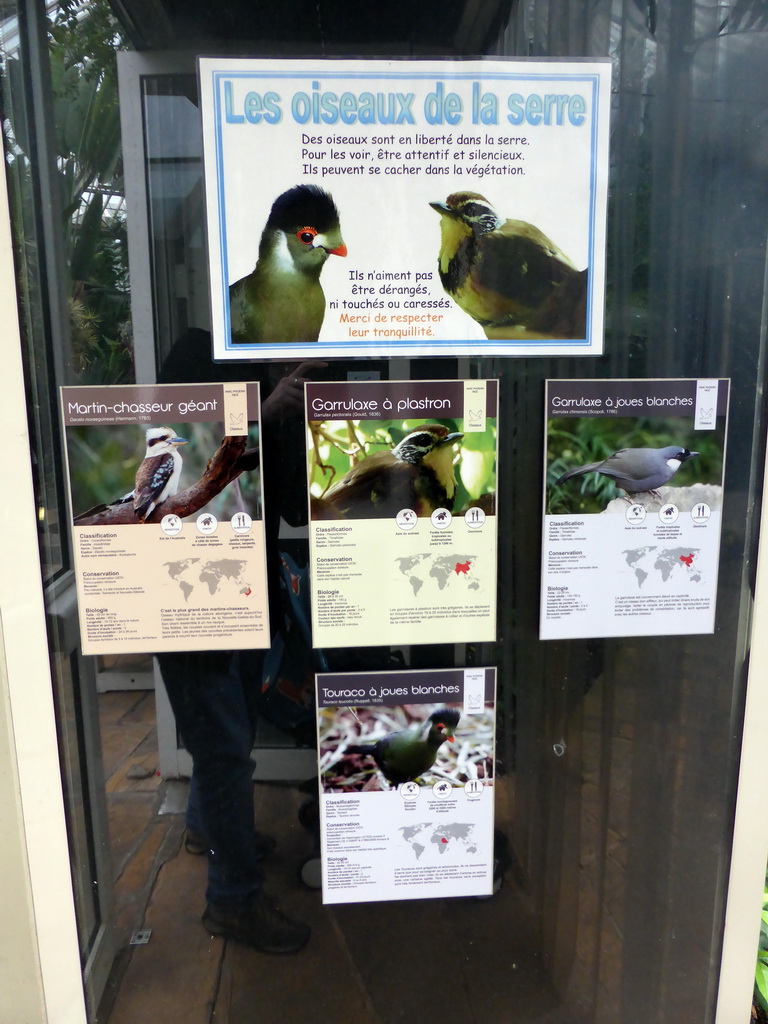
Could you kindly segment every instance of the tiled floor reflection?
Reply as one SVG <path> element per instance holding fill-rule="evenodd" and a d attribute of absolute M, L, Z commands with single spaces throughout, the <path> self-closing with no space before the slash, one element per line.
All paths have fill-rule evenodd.
<path fill-rule="evenodd" d="M 166 790 L 158 775 L 152 694 L 132 692 L 101 695 L 105 771 L 116 878 L 116 913 L 119 954 L 98 1018 L 102 1024 L 326 1024 L 340 1019 L 364 1024 L 435 1024 L 449 1019 L 471 1024 L 552 1024 L 559 1019 L 550 985 L 531 951 L 534 947 L 523 904 L 510 877 L 497 895 L 488 900 L 461 899 L 323 907 L 319 894 L 302 885 L 297 867 L 312 850 L 312 837 L 298 824 L 298 809 L 305 797 L 290 785 L 261 783 L 256 786 L 257 815 L 264 828 L 276 836 L 280 846 L 267 865 L 270 886 L 286 911 L 310 922 L 314 932 L 308 948 L 294 957 L 270 957 L 208 935 L 200 923 L 205 881 L 205 860 L 187 854 L 182 846 L 183 824 L 181 814 L 158 814 Z M 130 936 L 136 928 L 152 929 L 147 945 L 129 947 Z"/>

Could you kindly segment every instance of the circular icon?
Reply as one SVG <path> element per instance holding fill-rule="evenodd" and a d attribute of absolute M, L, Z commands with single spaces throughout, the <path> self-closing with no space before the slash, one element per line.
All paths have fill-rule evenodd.
<path fill-rule="evenodd" d="M 160 525 L 163 532 L 169 536 L 175 536 L 181 532 L 183 524 L 179 516 L 172 514 L 168 514 L 162 518 Z"/>
<path fill-rule="evenodd" d="M 628 523 L 642 523 L 646 516 L 646 510 L 642 504 L 633 503 L 626 509 L 625 516 Z"/>
<path fill-rule="evenodd" d="M 479 795 L 482 791 L 484 787 L 484 781 L 477 779 L 470 779 L 464 785 L 465 793 L 469 796 Z"/>
<path fill-rule="evenodd" d="M 445 508 L 436 508 L 431 515 L 431 523 L 434 528 L 440 530 L 447 529 L 451 524 L 452 520 L 452 516 L 449 510 Z"/>
<path fill-rule="evenodd" d="M 231 518 L 230 523 L 231 527 L 236 534 L 245 534 L 250 531 L 252 524 L 252 519 L 246 512 L 238 512 Z"/>
<path fill-rule="evenodd" d="M 483 509 L 478 507 L 471 507 L 464 513 L 464 519 L 466 524 L 469 529 L 479 529 L 485 524 L 486 515 Z"/>
<path fill-rule="evenodd" d="M 679 511 L 676 505 L 672 503 L 663 504 L 659 511 L 659 523 L 673 523 L 678 519 Z"/>
<path fill-rule="evenodd" d="M 209 513 L 203 513 L 197 517 L 196 524 L 197 530 L 202 534 L 207 536 L 213 534 L 216 530 L 218 523 L 216 517 Z"/>
<path fill-rule="evenodd" d="M 711 509 L 708 504 L 701 502 L 695 504 L 690 511 L 691 518 L 695 524 L 699 524 L 706 523 L 709 519 L 711 515 Z"/>
<path fill-rule="evenodd" d="M 417 798 L 421 789 L 416 782 L 410 781 L 404 783 L 399 786 L 399 793 L 404 800 L 412 800 Z"/>
<path fill-rule="evenodd" d="M 442 780 L 433 785 L 433 793 L 437 798 L 444 799 L 452 794 L 452 786 L 447 780 Z"/>
<path fill-rule="evenodd" d="M 396 520 L 396 525 L 402 530 L 408 531 L 414 528 L 417 522 L 417 517 L 414 510 L 408 508 L 404 508 L 397 513 Z"/>

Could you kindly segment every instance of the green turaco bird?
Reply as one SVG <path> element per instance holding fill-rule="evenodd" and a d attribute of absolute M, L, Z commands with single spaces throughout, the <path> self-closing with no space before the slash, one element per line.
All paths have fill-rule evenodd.
<path fill-rule="evenodd" d="M 346 752 L 371 755 L 388 781 L 395 785 L 415 780 L 433 766 L 440 746 L 447 740 L 453 742 L 456 728 L 460 719 L 460 712 L 455 709 L 444 707 L 435 711 L 422 722 L 417 722 L 405 729 L 391 734 L 370 745 L 349 746 Z"/>
<path fill-rule="evenodd" d="M 347 252 L 341 233 L 338 211 L 332 197 L 322 189 L 313 185 L 298 185 L 281 194 L 274 202 L 260 240 L 258 260 L 252 273 L 231 285 L 229 291 L 232 338 L 234 342 L 317 342 L 324 318 L 326 300 L 320 281 L 321 271 L 329 255 L 346 256 Z"/>

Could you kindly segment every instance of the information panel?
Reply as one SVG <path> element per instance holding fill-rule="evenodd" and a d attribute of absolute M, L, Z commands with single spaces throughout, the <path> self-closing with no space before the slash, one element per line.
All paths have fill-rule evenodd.
<path fill-rule="evenodd" d="M 729 382 L 716 379 L 636 380 L 548 380 L 540 636 L 544 639 L 712 633 L 714 629 L 723 493 L 723 477 Z"/>
<path fill-rule="evenodd" d="M 453 643 L 491 641 L 496 637 L 497 516 L 496 501 L 496 465 L 498 382 L 494 380 L 313 383 L 305 384 L 307 431 L 313 638 L 316 647 L 334 647 L 432 643 L 449 635 Z"/>
<path fill-rule="evenodd" d="M 599 354 L 602 349 L 611 62 L 259 60 L 228 58 L 199 59 L 215 359 L 381 355 L 518 355 Z"/>
<path fill-rule="evenodd" d="M 317 675 L 318 740 L 323 900 L 325 904 L 487 895 L 493 892 L 494 830 L 494 746 L 496 669 L 489 668 L 331 674 Z"/>
<path fill-rule="evenodd" d="M 259 437 L 259 384 L 253 383 L 141 386 L 66 387 L 61 390 L 73 524 L 73 545 L 83 654 L 95 654 L 257 648 L 270 646 Z"/>

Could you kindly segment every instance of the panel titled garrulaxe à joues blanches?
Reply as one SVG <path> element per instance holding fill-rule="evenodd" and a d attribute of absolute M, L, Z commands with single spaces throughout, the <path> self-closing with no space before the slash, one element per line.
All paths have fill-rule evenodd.
<path fill-rule="evenodd" d="M 547 381 L 547 422 L 540 634 L 542 639 L 711 633 L 715 624 L 729 385 L 726 379 L 553 380 Z"/>
<path fill-rule="evenodd" d="M 309 482 L 313 636 L 316 647 L 433 643 L 436 632 L 456 642 L 493 641 L 496 635 L 496 566 L 497 536 L 496 477 L 498 382 L 494 380 L 443 381 L 306 383 L 307 465 Z"/>
<path fill-rule="evenodd" d="M 73 523 L 72 530 L 82 645 L 85 654 L 104 654 L 269 647 L 269 636 L 259 434 L 259 385 L 255 383 L 138 386 L 70 387 L 61 389 Z"/>
<path fill-rule="evenodd" d="M 220 359 L 413 354 L 599 354 L 602 349 L 611 62 L 515 61 L 267 60 L 224 57 L 199 59 L 211 284 L 214 357 Z"/>

